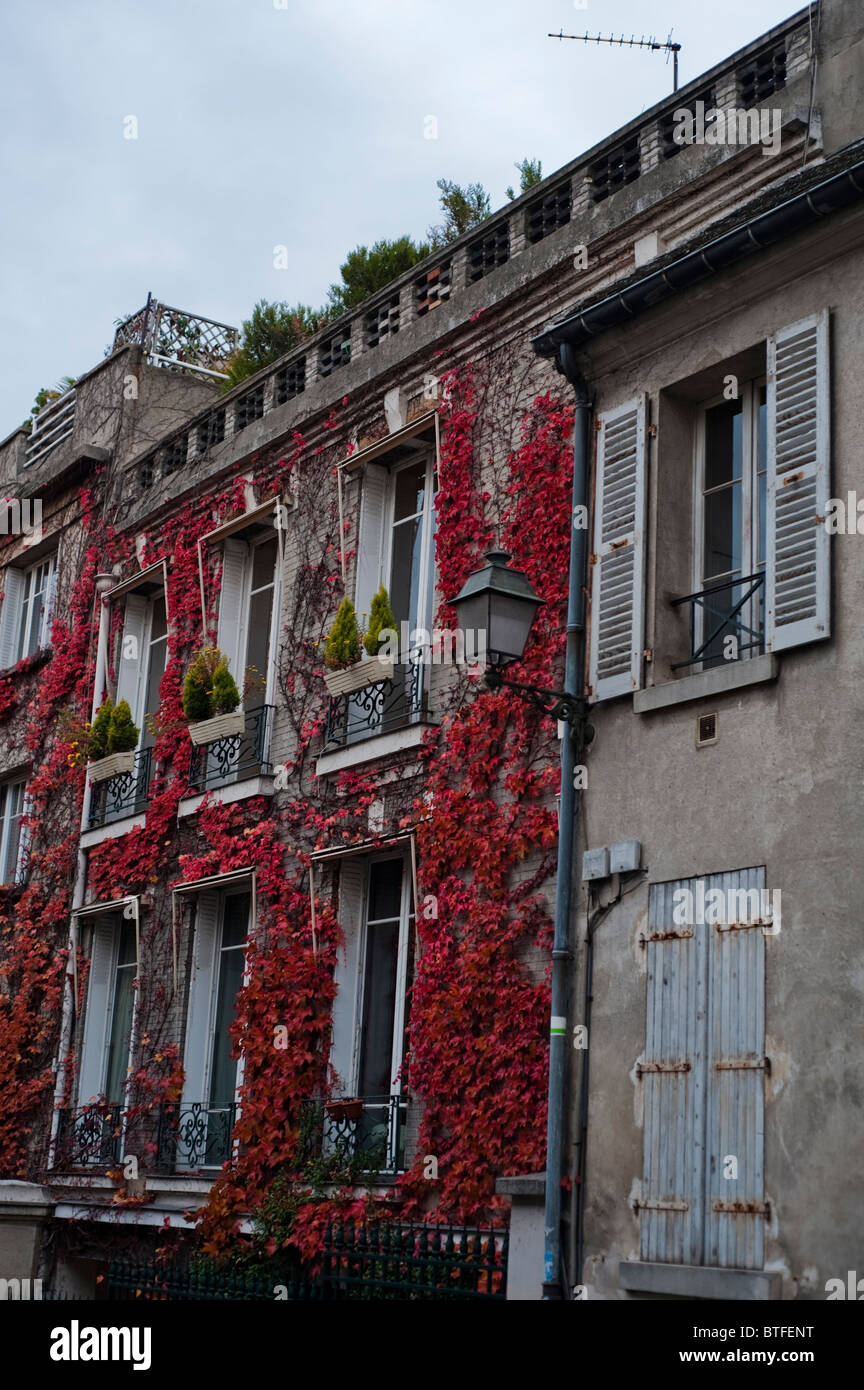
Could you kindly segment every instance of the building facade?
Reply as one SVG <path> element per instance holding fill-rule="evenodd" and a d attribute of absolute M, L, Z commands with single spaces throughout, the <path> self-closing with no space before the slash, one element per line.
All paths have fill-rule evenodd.
<path fill-rule="evenodd" d="M 8 501 L 0 630 L 2 941 L 0 1274 L 92 1297 L 115 1261 L 187 1252 L 195 1229 L 210 1255 L 228 1252 L 239 1231 L 275 1250 L 316 1254 L 328 1222 L 373 1211 L 397 1227 L 435 1217 L 510 1230 L 508 1298 L 539 1298 L 542 1275 L 548 1003 L 560 731 L 536 709 L 483 683 L 476 633 L 457 632 L 450 601 L 489 550 L 505 550 L 545 601 L 516 679 L 560 689 L 571 525 L 588 527 L 585 687 L 594 735 L 581 761 L 571 963 L 561 1288 L 577 1298 L 816 1298 L 857 1263 L 854 1151 L 860 957 L 850 893 L 862 822 L 853 689 L 861 653 L 854 615 L 864 575 L 855 523 L 864 128 L 860 96 L 864 27 L 851 2 L 809 7 L 637 119 L 249 381 L 219 393 L 233 330 L 153 302 L 121 327 L 107 358 L 0 447 Z M 383 584 L 401 636 L 397 666 L 325 688 L 322 644 L 345 594 L 363 620 Z M 182 682 L 196 651 L 215 645 L 227 658 L 243 700 L 204 731 L 182 715 Z M 128 702 L 138 741 L 97 769 L 81 750 L 105 695 Z M 573 381 L 582 378 L 593 402 L 591 487 L 583 512 L 571 512 Z"/>

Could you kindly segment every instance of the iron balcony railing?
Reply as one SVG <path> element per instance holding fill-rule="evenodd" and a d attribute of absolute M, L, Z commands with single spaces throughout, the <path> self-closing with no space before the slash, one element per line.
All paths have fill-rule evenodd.
<path fill-rule="evenodd" d="M 194 791 L 201 792 L 257 775 L 266 775 L 270 772 L 269 755 L 269 744 L 274 706 L 263 705 L 246 712 L 244 730 L 240 733 L 226 736 L 214 742 L 194 748 L 190 766 L 189 782 Z"/>
<path fill-rule="evenodd" d="M 672 607 L 689 604 L 690 628 L 690 653 L 687 659 L 671 666 L 675 670 L 701 663 L 704 668 L 752 654 L 760 654 L 764 649 L 764 571 L 742 578 L 728 580 L 709 586 L 701 591 L 673 600 Z"/>
<path fill-rule="evenodd" d="M 137 751 L 133 771 L 120 773 L 105 781 L 91 784 L 91 799 L 88 823 L 90 829 L 99 828 L 108 823 L 143 812 L 148 804 L 152 772 L 152 748 L 144 748 Z"/>
<path fill-rule="evenodd" d="M 84 1168 L 103 1170 L 119 1165 L 128 1151 L 138 1155 L 141 1166 L 153 1172 L 177 1173 L 220 1167 L 230 1155 L 237 1107 L 234 1103 L 184 1102 L 166 1102 L 150 1111 L 139 1108 L 126 1108 L 119 1103 L 94 1101 L 86 1105 L 60 1110 L 54 1149 L 53 1167 L 60 1170 Z M 146 1151 L 153 1155 L 148 1161 L 139 1157 Z"/>
<path fill-rule="evenodd" d="M 301 1163 L 314 1159 L 330 1160 L 336 1169 L 349 1169 L 358 1177 L 391 1176 L 406 1170 L 405 1149 L 408 1096 L 397 1095 L 339 1098 L 325 1102 L 309 1102 L 304 1109 L 301 1125 L 300 1159 Z"/>
<path fill-rule="evenodd" d="M 425 668 L 420 652 L 416 658 L 412 655 L 406 664 L 394 666 L 392 676 L 354 692 L 330 698 L 325 735 L 325 748 L 341 747 L 389 732 L 415 721 L 424 713 L 426 698 Z"/>

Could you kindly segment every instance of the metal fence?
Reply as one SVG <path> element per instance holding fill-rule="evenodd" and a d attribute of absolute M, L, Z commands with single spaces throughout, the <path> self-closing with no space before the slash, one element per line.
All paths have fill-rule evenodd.
<path fill-rule="evenodd" d="M 504 1228 L 481 1228 L 439 1223 L 388 1223 L 347 1221 L 329 1226 L 322 1247 L 319 1269 L 292 1263 L 280 1268 L 222 1267 L 208 1261 L 187 1265 L 113 1260 L 109 1269 L 108 1298 L 117 1300 L 188 1301 L 316 1300 L 499 1301 L 505 1300 L 509 1234 Z"/>

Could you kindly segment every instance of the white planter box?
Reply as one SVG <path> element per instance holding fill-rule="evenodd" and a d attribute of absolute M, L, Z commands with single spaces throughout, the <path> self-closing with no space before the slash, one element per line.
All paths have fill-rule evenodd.
<path fill-rule="evenodd" d="M 110 779 L 121 774 L 130 774 L 134 772 L 136 754 L 135 750 L 115 753 L 89 763 L 88 770 L 91 782 L 98 782 Z"/>
<path fill-rule="evenodd" d="M 374 657 L 365 659 L 351 666 L 338 671 L 324 670 L 324 680 L 331 696 L 337 696 L 359 690 L 381 681 L 392 678 L 395 667 L 394 661 Z"/>
<path fill-rule="evenodd" d="M 196 745 L 205 745 L 229 736 L 240 734 L 245 730 L 245 711 L 241 708 L 230 713 L 217 715 L 209 719 L 188 724 L 190 740 Z"/>

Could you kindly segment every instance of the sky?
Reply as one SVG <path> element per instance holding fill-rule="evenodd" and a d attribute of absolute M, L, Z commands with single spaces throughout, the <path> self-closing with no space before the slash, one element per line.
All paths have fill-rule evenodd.
<path fill-rule="evenodd" d="M 672 91 L 672 65 L 659 53 L 549 39 L 549 32 L 671 37 L 679 42 L 682 85 L 801 8 L 790 0 L 576 0 L 263 0 L 5 0 L 0 68 L 0 315 L 0 439 L 26 419 L 38 389 L 95 367 L 113 337 L 114 322 L 144 305 L 148 291 L 167 304 L 239 326 L 260 298 L 321 305 L 348 251 L 382 237 L 421 236 L 439 217 L 437 179 L 483 182 L 498 209 L 523 157 L 540 158 L 547 176 Z"/>

